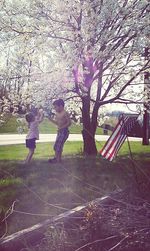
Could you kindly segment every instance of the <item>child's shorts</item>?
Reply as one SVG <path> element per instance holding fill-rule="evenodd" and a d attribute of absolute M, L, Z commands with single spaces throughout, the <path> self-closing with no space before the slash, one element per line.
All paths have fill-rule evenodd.
<path fill-rule="evenodd" d="M 57 134 L 57 137 L 55 142 L 54 147 L 55 152 L 59 153 L 62 152 L 64 144 L 66 141 L 69 135 L 69 131 L 68 128 L 64 128 L 64 129 L 59 130 Z"/>
<path fill-rule="evenodd" d="M 35 149 L 36 147 L 36 138 L 32 138 L 34 139 L 26 139 L 26 147 L 30 149 Z"/>

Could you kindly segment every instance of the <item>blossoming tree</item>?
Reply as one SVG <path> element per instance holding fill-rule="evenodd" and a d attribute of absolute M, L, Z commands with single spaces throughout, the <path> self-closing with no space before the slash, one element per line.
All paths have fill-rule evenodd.
<path fill-rule="evenodd" d="M 8 38 L 15 39 L 28 48 L 28 51 L 34 50 L 34 58 L 30 72 L 37 73 L 37 66 L 36 62 L 38 61 L 41 69 L 41 62 L 44 61 L 45 66 L 43 70 L 44 76 L 50 67 L 51 71 L 51 76 L 42 82 L 33 79 L 31 87 L 32 91 L 37 93 L 44 99 L 43 93 L 48 91 L 57 87 L 58 93 L 65 96 L 65 98 L 75 100 L 79 105 L 82 116 L 83 129 L 84 153 L 89 154 L 96 154 L 95 134 L 98 122 L 98 115 L 103 105 L 114 103 L 119 104 L 142 103 L 144 94 L 142 85 L 143 81 L 143 73 L 148 70 L 149 64 L 149 57 L 146 61 L 142 56 L 145 47 L 149 47 L 148 11 L 149 7 L 149 1 L 145 0 L 112 0 L 108 1 L 104 0 L 79 0 L 71 1 L 65 0 L 61 1 L 57 0 L 31 1 L 27 0 L 17 1 L 13 4 L 8 0 L 9 4 L 3 3 L 2 8 L 3 15 L 2 30 L 5 34 L 9 34 Z"/>

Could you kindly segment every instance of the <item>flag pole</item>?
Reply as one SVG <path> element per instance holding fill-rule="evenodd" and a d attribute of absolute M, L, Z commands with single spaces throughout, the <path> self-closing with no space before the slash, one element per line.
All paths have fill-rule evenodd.
<path fill-rule="evenodd" d="M 135 166 L 132 152 L 131 147 L 129 140 L 128 134 L 126 129 L 124 120 L 124 116 L 122 113 L 122 119 L 124 126 L 124 127 L 126 131 L 127 138 L 128 150 L 129 148 L 130 159 L 132 163 L 133 175 L 134 173 L 135 180 L 137 184 L 138 189 L 140 192 L 140 185 L 137 174 L 136 166 Z"/>

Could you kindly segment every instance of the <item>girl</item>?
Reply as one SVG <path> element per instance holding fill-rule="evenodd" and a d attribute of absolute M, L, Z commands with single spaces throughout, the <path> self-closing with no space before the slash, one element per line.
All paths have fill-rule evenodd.
<path fill-rule="evenodd" d="M 36 146 L 36 140 L 40 139 L 39 138 L 39 122 L 40 124 L 43 120 L 43 112 L 41 111 L 39 112 L 38 113 L 36 117 L 32 112 L 31 114 L 31 112 L 27 114 L 26 115 L 26 121 L 28 122 L 28 126 L 29 130 L 27 135 L 26 138 L 26 146 L 29 150 L 29 152 L 26 158 L 25 163 L 29 163 L 31 160 L 35 150 Z"/>

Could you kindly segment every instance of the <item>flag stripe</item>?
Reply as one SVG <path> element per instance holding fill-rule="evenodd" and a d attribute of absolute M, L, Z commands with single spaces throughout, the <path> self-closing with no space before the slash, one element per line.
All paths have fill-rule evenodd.
<path fill-rule="evenodd" d="M 136 120 L 137 120 L 138 116 L 125 116 L 125 117 L 122 115 L 120 120 L 114 129 L 113 133 L 112 134 L 105 144 L 103 148 L 100 152 L 101 155 L 105 158 L 111 161 L 113 160 L 113 159 L 117 154 L 122 145 L 126 139 L 128 134 L 131 130 L 135 124 Z"/>
<path fill-rule="evenodd" d="M 123 125 L 123 121 L 120 121 L 117 125 L 114 130 L 114 132 L 108 140 L 105 145 L 101 152 L 102 156 L 107 158 L 108 154 L 111 154 L 111 152 L 115 146 L 116 146 L 118 137 L 120 134 L 122 130 Z"/>
<path fill-rule="evenodd" d="M 122 135 L 120 135 L 120 139 L 119 137 L 118 142 L 115 149 L 114 150 L 114 154 L 113 154 L 115 158 L 115 154 L 116 156 L 120 148 L 126 139 L 127 137 L 127 135 L 122 132 Z M 126 121 L 126 124 L 128 120 L 123 120 L 123 125 L 124 127 Z M 124 128 L 121 129 L 124 130 Z"/>
<path fill-rule="evenodd" d="M 106 143 L 104 147 L 101 151 L 102 154 L 105 154 L 109 149 L 111 145 L 112 144 L 114 139 L 118 134 L 121 129 L 121 125 L 119 122 L 115 129 L 113 134 L 111 135 L 109 139 Z"/>
<path fill-rule="evenodd" d="M 113 159 L 117 154 L 125 140 L 126 140 L 126 136 L 124 135 L 123 134 L 121 138 L 120 136 L 120 139 L 118 143 L 116 148 L 114 148 L 114 150 L 110 157 L 110 160 L 114 160 Z"/>

